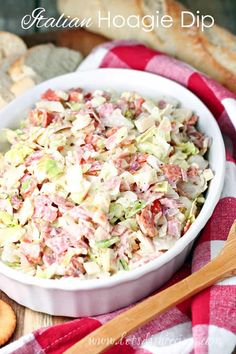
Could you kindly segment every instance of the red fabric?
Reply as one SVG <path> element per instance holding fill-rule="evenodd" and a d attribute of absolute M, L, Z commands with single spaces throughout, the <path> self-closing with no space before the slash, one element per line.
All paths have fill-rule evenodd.
<path fill-rule="evenodd" d="M 226 197 L 228 198 L 222 198 L 219 202 L 215 209 L 211 220 L 206 225 L 203 232 L 202 231 L 202 236 L 198 243 L 201 243 L 207 241 L 220 240 L 224 240 L 226 239 L 230 229 L 230 226 L 233 222 L 236 217 L 236 198 Z"/>
<path fill-rule="evenodd" d="M 66 334 L 65 331 L 65 325 L 63 324 L 48 328 L 42 331 L 40 330 L 35 332 L 35 338 L 41 347 L 47 353 L 61 354 L 73 344 L 78 340 L 89 334 L 91 332 L 101 326 L 100 322 L 94 319 L 90 318 L 83 318 L 83 319 L 70 322 L 66 323 Z"/>
<path fill-rule="evenodd" d="M 124 63 L 128 65 L 127 66 L 137 70 L 145 70 L 146 66 L 153 57 L 160 53 L 144 46 L 145 45 L 138 45 L 134 46 L 120 46 L 114 47 L 111 51 L 111 53 L 115 55 L 117 57 L 121 58 Z M 101 67 L 110 67 L 110 63 L 108 61 L 104 61 L 101 65 Z"/>
<path fill-rule="evenodd" d="M 224 106 L 222 104 L 216 97 L 216 96 L 202 76 L 198 73 L 193 73 L 190 78 L 188 84 L 188 88 L 194 93 L 206 104 L 213 114 L 217 119 L 220 117 L 224 110 Z"/>
<path fill-rule="evenodd" d="M 210 312 L 205 309 L 209 309 L 210 301 L 210 291 L 211 290 L 207 289 L 203 291 L 202 291 L 200 295 L 200 300 L 199 302 L 199 298 L 197 295 L 193 300 L 191 305 L 192 315 L 193 313 L 192 320 L 192 324 L 193 326 L 197 324 L 207 324 L 207 326 L 210 322 Z"/>
<path fill-rule="evenodd" d="M 99 67 L 121 67 L 148 71 L 165 76 L 186 86 L 198 96 L 212 111 L 222 130 L 227 135 L 227 181 L 223 192 L 224 196 L 218 204 L 211 218 L 204 229 L 195 247 L 192 262 L 192 271 L 196 271 L 210 260 L 219 250 L 227 236 L 231 224 L 236 216 L 236 200 L 234 191 L 236 183 L 236 169 L 235 160 L 232 154 L 234 144 L 236 140 L 235 131 L 222 101 L 226 98 L 235 99 L 234 95 L 217 83 L 185 64 L 137 43 L 121 41 L 122 42 L 112 42 L 97 48 L 83 64 L 83 69 L 94 69 L 93 61 L 97 63 Z M 191 299 L 166 312 L 123 340 L 122 344 L 118 344 L 109 350 L 109 354 L 127 353 L 146 354 L 151 352 L 156 353 L 194 353 L 198 354 L 217 353 L 231 354 L 236 342 L 236 280 L 234 276 L 228 283 L 218 284 L 202 292 Z M 104 323 L 117 315 L 120 311 L 114 313 L 98 316 L 94 319 L 81 319 L 57 326 L 37 331 L 29 338 L 25 338 L 16 343 L 19 348 L 12 351 L 17 354 L 37 352 L 59 354 L 71 345 Z M 165 286 L 172 284 L 190 274 L 190 268 L 185 265 Z M 151 341 L 147 342 L 148 337 Z"/>

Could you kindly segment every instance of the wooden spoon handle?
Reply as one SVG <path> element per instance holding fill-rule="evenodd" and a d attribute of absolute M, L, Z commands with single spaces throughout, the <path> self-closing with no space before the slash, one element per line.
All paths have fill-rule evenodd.
<path fill-rule="evenodd" d="M 166 310 L 190 297 L 220 280 L 233 274 L 231 263 L 230 265 L 225 261 L 225 257 L 219 254 L 219 256 L 199 270 L 188 277 L 159 293 L 146 299 L 113 319 L 90 334 L 77 343 L 65 352 L 67 354 L 76 354 L 80 353 L 93 354 L 101 353 L 110 347 L 119 340 L 132 332 Z"/>

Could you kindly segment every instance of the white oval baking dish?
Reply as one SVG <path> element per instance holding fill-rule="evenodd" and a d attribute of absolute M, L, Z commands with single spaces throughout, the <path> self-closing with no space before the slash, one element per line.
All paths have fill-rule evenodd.
<path fill-rule="evenodd" d="M 173 274 L 184 262 L 197 236 L 210 217 L 219 199 L 223 186 L 225 167 L 225 153 L 223 140 L 217 124 L 211 113 L 199 99 L 189 91 L 180 85 L 165 78 L 152 74 L 138 71 L 123 69 L 98 69 L 92 71 L 76 72 L 49 80 L 37 86 L 22 96 L 16 99 L 0 112 L 0 128 L 7 127 L 17 127 L 19 120 L 23 118 L 26 112 L 39 98 L 41 93 L 49 88 L 56 89 L 68 89 L 74 87 L 80 87 L 91 90 L 98 89 L 113 89 L 117 91 L 131 90 L 136 91 L 147 97 L 154 97 L 162 95 L 175 97 L 182 103 L 184 107 L 193 109 L 200 117 L 199 122 L 199 129 L 203 132 L 212 137 L 213 142 L 208 157 L 211 166 L 214 171 L 215 176 L 210 185 L 205 203 L 197 219 L 184 236 L 178 240 L 174 247 L 160 257 L 137 269 L 112 276 L 111 278 L 80 281 L 76 279 L 45 280 L 29 276 L 8 267 L 0 262 L 0 287 L 10 298 L 23 305 L 36 311 L 44 312 L 52 315 L 73 316 L 90 316 L 110 312 L 128 305 L 150 294 L 168 280 Z"/>

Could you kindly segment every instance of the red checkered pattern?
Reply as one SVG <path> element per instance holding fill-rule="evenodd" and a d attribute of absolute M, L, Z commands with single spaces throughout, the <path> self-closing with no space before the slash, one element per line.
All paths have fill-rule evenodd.
<path fill-rule="evenodd" d="M 195 249 L 192 264 L 192 270 L 185 265 L 166 286 L 174 283 L 200 268 L 215 256 L 222 247 L 233 221 L 236 217 L 236 166 L 235 162 L 236 146 L 235 122 L 229 118 L 233 111 L 236 112 L 236 97 L 220 85 L 187 65 L 162 53 L 153 50 L 135 42 L 115 41 L 96 48 L 85 60 L 79 69 L 83 70 L 104 67 L 128 68 L 152 72 L 174 80 L 185 86 L 197 95 L 208 107 L 214 115 L 226 139 L 226 179 L 222 196 L 210 220 L 204 229 Z M 232 277 L 202 292 L 193 298 L 171 309 L 137 331 L 109 350 L 108 353 L 146 354 L 150 353 L 167 354 L 165 353 L 230 354 L 236 345 L 236 277 Z M 47 353 L 60 354 L 77 341 L 121 312 L 117 312 L 92 318 L 78 319 L 61 325 L 39 330 L 11 344 L 0 351 L 6 353 L 24 354 L 29 353 Z"/>

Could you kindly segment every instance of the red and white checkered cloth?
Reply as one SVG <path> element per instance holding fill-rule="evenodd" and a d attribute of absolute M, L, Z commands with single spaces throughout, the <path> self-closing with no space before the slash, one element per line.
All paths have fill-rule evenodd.
<path fill-rule="evenodd" d="M 225 137 L 227 154 L 226 175 L 224 189 L 220 200 L 210 220 L 207 224 L 195 248 L 192 263 L 192 271 L 189 266 L 184 266 L 167 285 L 171 284 L 185 277 L 211 260 L 221 249 L 236 215 L 236 137 L 233 120 L 236 116 L 236 97 L 217 83 L 187 65 L 164 54 L 153 50 L 135 42 L 116 41 L 108 43 L 97 48 L 87 57 L 78 70 L 93 69 L 99 67 L 129 68 L 148 71 L 164 76 L 176 81 L 185 86 L 193 92 L 207 105 L 214 115 Z M 231 354 L 236 344 L 236 276 L 216 284 L 193 298 L 178 305 L 160 316 L 125 339 L 122 344 L 118 344 L 109 350 L 110 354 L 127 353 L 146 354 L 150 353 L 167 354 L 187 353 L 206 354 Z M 79 319 L 60 325 L 38 330 L 3 348 L 0 352 L 5 353 L 25 354 L 32 353 L 47 353 L 60 354 L 77 341 L 118 314 L 117 312 L 92 318 Z"/>

